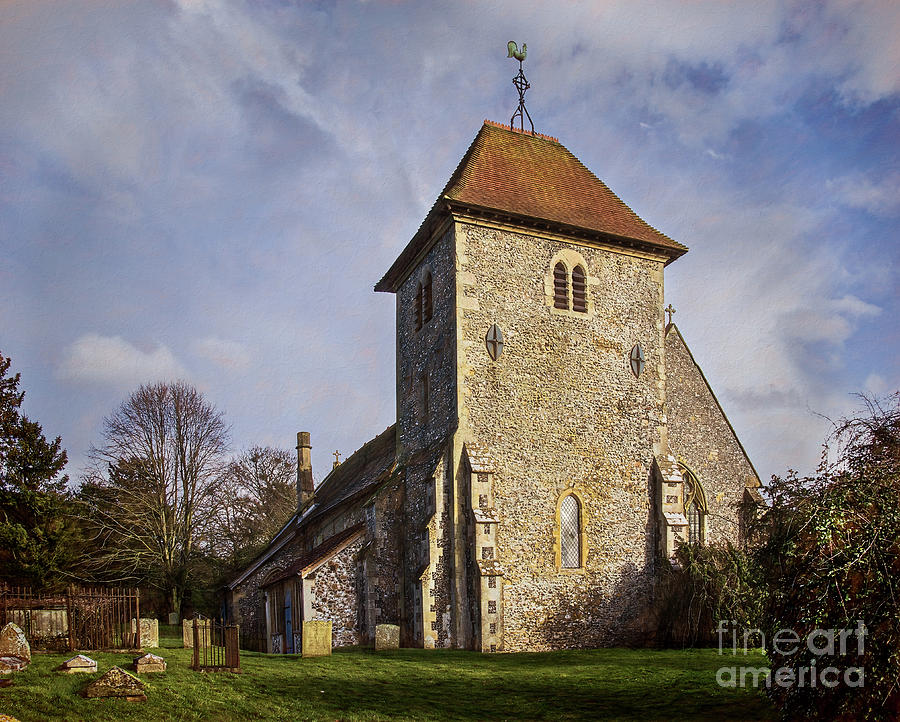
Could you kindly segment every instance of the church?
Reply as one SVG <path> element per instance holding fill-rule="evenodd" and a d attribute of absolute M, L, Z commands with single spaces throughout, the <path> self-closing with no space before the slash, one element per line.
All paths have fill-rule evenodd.
<path fill-rule="evenodd" d="M 555 138 L 486 120 L 423 222 L 374 290 L 396 296 L 396 422 L 339 464 L 314 489 L 308 432 L 298 433 L 298 510 L 261 555 L 228 584 L 228 611 L 245 633 L 262 628 L 269 653 L 299 652 L 303 621 L 331 620 L 334 646 L 372 644 L 377 624 L 399 625 L 401 646 L 511 652 L 640 643 L 652 633 L 650 611 L 660 574 L 680 543 L 742 543 L 741 502 L 759 499 L 759 477 L 672 317 L 664 295 L 665 267 L 685 254 L 688 248 L 647 224 Z"/>

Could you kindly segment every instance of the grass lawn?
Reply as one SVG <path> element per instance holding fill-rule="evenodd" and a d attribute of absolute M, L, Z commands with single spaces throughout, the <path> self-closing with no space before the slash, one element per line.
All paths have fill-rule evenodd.
<path fill-rule="evenodd" d="M 35 654 L 30 668 L 13 676 L 14 685 L 0 690 L 0 712 L 22 720 L 255 720 L 369 720 L 392 719 L 474 720 L 571 719 L 685 720 L 775 720 L 775 713 L 762 692 L 750 689 L 722 689 L 715 682 L 715 672 L 720 666 L 742 665 L 763 666 L 767 663 L 760 653 L 738 658 L 720 657 L 715 650 L 631 650 L 619 649 L 488 655 L 449 650 L 404 650 L 382 653 L 359 649 L 337 651 L 331 657 L 303 659 L 296 655 L 276 656 L 241 652 L 242 675 L 190 671 L 190 650 L 180 649 L 180 638 L 164 637 L 157 653 L 167 658 L 168 672 L 158 675 L 145 675 L 148 701 L 141 703 L 80 697 L 82 687 L 116 664 L 129 670 L 134 654 L 87 653 L 99 663 L 97 675 L 63 675 L 52 670 L 70 655 Z"/>

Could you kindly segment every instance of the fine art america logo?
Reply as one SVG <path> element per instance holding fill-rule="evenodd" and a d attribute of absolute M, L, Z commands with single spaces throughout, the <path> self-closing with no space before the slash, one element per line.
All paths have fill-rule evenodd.
<path fill-rule="evenodd" d="M 804 658 L 806 649 L 813 656 L 808 663 L 784 666 L 774 670 L 767 667 L 740 666 L 722 667 L 717 671 L 716 680 L 721 687 L 758 687 L 763 684 L 767 687 L 819 687 L 834 688 L 842 684 L 848 687 L 864 687 L 864 668 L 851 664 L 864 655 L 864 640 L 868 633 L 863 620 L 857 620 L 857 628 L 837 629 L 815 629 L 804 637 L 791 629 L 778 629 L 771 641 L 771 649 L 783 658 Z M 740 648 L 745 656 L 750 648 L 766 648 L 765 634 L 757 629 L 746 629 L 741 635 L 734 621 L 720 620 L 717 630 L 719 654 L 723 655 L 728 647 L 726 640 L 730 642 L 732 656 L 737 655 Z M 843 665 L 818 665 L 820 659 L 831 662 L 844 661 Z"/>

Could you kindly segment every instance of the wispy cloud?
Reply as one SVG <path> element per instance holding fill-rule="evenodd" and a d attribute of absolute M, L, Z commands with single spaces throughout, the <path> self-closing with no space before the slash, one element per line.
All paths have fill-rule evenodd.
<path fill-rule="evenodd" d="M 114 385 L 118 387 L 138 385 L 142 383 L 183 378 L 188 376 L 185 369 L 168 348 L 160 345 L 151 350 L 143 351 L 119 336 L 104 336 L 97 334 L 87 334 L 78 338 L 64 350 L 57 372 L 58 378 L 69 381 Z"/>

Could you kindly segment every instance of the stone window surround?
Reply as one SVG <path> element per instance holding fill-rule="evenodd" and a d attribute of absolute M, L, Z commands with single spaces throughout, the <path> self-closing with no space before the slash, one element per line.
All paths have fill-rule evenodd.
<path fill-rule="evenodd" d="M 590 275 L 588 264 L 579 252 L 571 248 L 564 248 L 557 251 L 550 259 L 544 278 L 544 287 L 545 303 L 551 315 L 565 316 L 581 319 L 592 319 L 595 313 L 595 307 L 590 287 L 599 285 L 599 278 Z M 572 270 L 577 266 L 581 266 L 585 273 L 586 295 L 587 312 L 572 310 L 573 297 L 572 288 Z M 568 292 L 567 296 L 569 305 L 569 309 L 560 309 L 555 307 L 554 271 L 559 262 L 566 268 Z"/>
<path fill-rule="evenodd" d="M 678 466 L 686 483 L 683 495 L 684 516 L 688 518 L 689 507 L 694 503 L 699 513 L 700 545 L 708 544 L 708 523 L 709 510 L 705 490 L 702 483 L 697 475 L 689 466 L 679 459 Z M 693 491 L 692 495 L 687 493 L 687 482 L 690 476 Z M 687 542 L 688 529 L 685 533 Z"/>
<path fill-rule="evenodd" d="M 562 491 L 558 496 L 556 504 L 553 537 L 553 548 L 557 573 L 562 574 L 582 574 L 586 573 L 588 548 L 587 541 L 587 517 L 585 501 L 581 492 L 573 486 Z M 569 496 L 575 496 L 579 506 L 579 541 L 581 566 L 577 568 L 567 568 L 562 566 L 561 547 L 561 507 L 564 499 Z"/>

